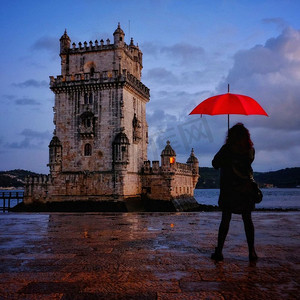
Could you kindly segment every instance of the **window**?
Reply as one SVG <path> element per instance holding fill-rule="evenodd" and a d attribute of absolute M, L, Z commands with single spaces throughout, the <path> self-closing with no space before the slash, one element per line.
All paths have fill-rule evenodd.
<path fill-rule="evenodd" d="M 86 94 L 88 93 L 84 94 L 84 104 L 88 104 L 88 94 Z"/>
<path fill-rule="evenodd" d="M 89 104 L 92 104 L 93 102 L 93 95 L 91 92 L 89 95 Z"/>
<path fill-rule="evenodd" d="M 84 156 L 91 156 L 92 152 L 92 148 L 90 144 L 88 143 L 89 144 L 85 144 L 84 151 Z"/>

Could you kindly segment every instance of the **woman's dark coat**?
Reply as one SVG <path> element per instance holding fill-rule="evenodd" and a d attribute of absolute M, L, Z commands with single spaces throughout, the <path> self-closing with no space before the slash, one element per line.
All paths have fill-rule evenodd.
<path fill-rule="evenodd" d="M 254 148 L 242 151 L 234 150 L 229 144 L 225 144 L 214 157 L 212 164 L 215 169 L 220 169 L 220 187 L 219 206 L 223 211 L 227 210 L 234 213 L 241 213 L 253 210 L 255 206 L 246 189 L 249 187 L 250 181 L 253 175 L 253 171 L 251 165 L 255 156 L 255 152 Z"/>

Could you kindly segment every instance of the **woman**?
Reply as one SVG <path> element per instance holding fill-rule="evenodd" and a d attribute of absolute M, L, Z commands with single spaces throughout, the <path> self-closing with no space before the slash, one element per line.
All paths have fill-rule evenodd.
<path fill-rule="evenodd" d="M 216 169 L 220 169 L 220 194 L 218 204 L 222 211 L 222 218 L 219 229 L 218 238 L 218 243 L 214 253 L 210 257 L 217 261 L 223 260 L 223 256 L 222 251 L 229 228 L 232 213 L 241 214 L 243 219 L 249 252 L 249 260 L 255 260 L 258 258 L 254 247 L 254 227 L 251 216 L 251 212 L 255 206 L 247 191 L 247 187 L 253 175 L 253 171 L 251 165 L 254 159 L 255 153 L 249 132 L 241 122 L 229 129 L 226 142 L 215 156 L 212 162 L 213 167 Z"/>

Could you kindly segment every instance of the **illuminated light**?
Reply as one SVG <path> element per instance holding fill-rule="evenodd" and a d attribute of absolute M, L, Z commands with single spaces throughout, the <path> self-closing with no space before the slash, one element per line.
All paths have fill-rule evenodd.
<path fill-rule="evenodd" d="M 173 228 L 174 226 L 173 222 L 172 224 L 171 222 L 170 227 Z"/>
<path fill-rule="evenodd" d="M 175 162 L 175 158 L 174 157 L 170 157 L 170 164 L 176 163 Z"/>

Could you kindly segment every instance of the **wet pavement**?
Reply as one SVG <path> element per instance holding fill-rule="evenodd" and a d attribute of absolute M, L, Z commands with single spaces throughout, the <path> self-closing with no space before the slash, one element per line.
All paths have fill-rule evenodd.
<path fill-rule="evenodd" d="M 224 261 L 216 263 L 209 258 L 216 243 L 219 221 L 221 216 L 220 212 L 196 212 L 194 213 L 61 213 L 42 214 L 12 213 L 0 215 L 0 299 L 133 299 L 137 300 L 150 299 L 166 300 L 193 299 L 299 299 L 300 289 L 300 212 L 254 212 L 253 216 L 256 232 L 256 248 L 260 259 L 255 263 L 249 263 L 247 247 L 241 216 L 234 215 L 224 249 Z"/>

